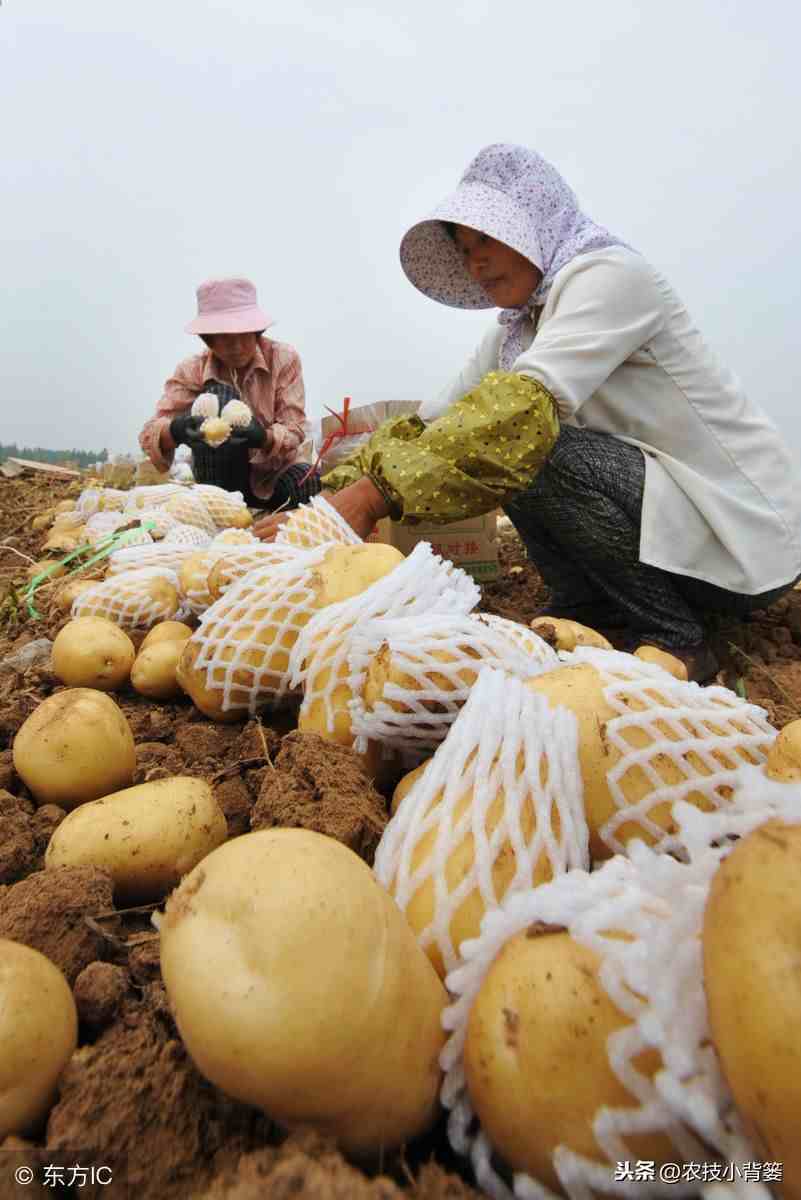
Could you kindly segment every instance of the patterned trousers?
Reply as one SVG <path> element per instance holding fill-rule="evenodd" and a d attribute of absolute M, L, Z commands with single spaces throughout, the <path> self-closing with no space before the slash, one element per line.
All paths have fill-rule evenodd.
<path fill-rule="evenodd" d="M 752 610 L 767 607 L 792 587 L 791 583 L 756 596 L 733 593 L 709 583 L 669 573 L 640 561 L 639 548 L 645 461 L 642 450 L 607 434 L 564 426 L 548 460 L 530 487 L 503 506 L 551 593 L 550 608 L 602 626 L 628 628 L 639 642 L 648 641 L 667 649 L 695 646 L 704 639 L 702 616 L 705 612 L 743 617 Z"/>
<path fill-rule="evenodd" d="M 268 501 L 260 500 L 256 501 L 257 506 L 270 512 L 291 510 L 307 502 L 321 491 L 322 486 L 320 472 L 311 470 L 310 464 L 296 463 L 286 469 L 277 480 L 272 494 Z"/>

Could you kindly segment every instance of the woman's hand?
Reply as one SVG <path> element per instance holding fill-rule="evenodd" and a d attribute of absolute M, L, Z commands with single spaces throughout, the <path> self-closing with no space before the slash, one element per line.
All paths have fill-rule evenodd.
<path fill-rule="evenodd" d="M 388 506 L 382 494 L 369 477 L 365 477 L 335 493 L 323 492 L 322 495 L 361 538 L 366 539 L 372 532 L 378 520 L 388 514 Z M 290 516 L 291 512 L 282 512 L 264 517 L 253 525 L 253 534 L 264 541 L 273 541 L 280 527 Z"/>

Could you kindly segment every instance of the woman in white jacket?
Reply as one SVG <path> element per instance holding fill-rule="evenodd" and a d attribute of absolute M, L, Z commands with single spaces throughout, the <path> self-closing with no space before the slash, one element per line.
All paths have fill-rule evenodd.
<path fill-rule="evenodd" d="M 801 479 L 777 429 L 710 351 L 672 287 L 641 255 L 585 216 L 559 173 L 535 152 L 518 146 L 492 145 L 478 153 L 454 193 L 404 236 L 400 259 L 410 281 L 427 296 L 451 306 L 503 310 L 466 367 L 438 399 L 423 405 L 419 419 L 404 419 L 384 425 L 349 463 L 341 465 L 322 481 L 343 515 L 362 533 L 373 518 L 387 512 L 402 520 L 456 520 L 503 504 L 552 593 L 547 611 L 597 625 L 626 626 L 635 642 L 656 644 L 685 659 L 691 678 L 705 679 L 716 667 L 704 641 L 703 614 L 708 611 L 741 614 L 772 603 L 801 576 Z"/>

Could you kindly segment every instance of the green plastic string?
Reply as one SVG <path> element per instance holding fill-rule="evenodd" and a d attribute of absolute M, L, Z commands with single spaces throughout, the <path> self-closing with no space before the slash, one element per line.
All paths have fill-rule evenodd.
<path fill-rule="evenodd" d="M 149 531 L 155 528 L 155 522 L 151 520 L 144 520 L 135 528 L 108 535 L 95 544 L 102 548 L 85 562 L 79 564 L 77 568 L 67 572 L 65 580 L 102 560 L 119 548 L 124 546 L 143 530 Z M 26 603 L 29 616 L 33 619 L 42 619 L 42 616 L 35 607 L 33 599 L 39 587 L 60 567 L 66 565 L 82 555 L 90 544 L 86 543 L 60 560 L 56 561 L 34 577 L 23 595 L 23 599 Z"/>

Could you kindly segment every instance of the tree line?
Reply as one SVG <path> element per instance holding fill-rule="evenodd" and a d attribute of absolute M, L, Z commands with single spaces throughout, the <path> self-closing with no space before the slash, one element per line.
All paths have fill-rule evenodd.
<path fill-rule="evenodd" d="M 46 463 L 63 464 L 70 463 L 81 469 L 89 466 L 97 462 L 105 463 L 108 459 L 108 449 L 98 451 L 73 449 L 69 450 L 52 450 L 41 447 L 20 446 L 16 443 L 8 444 L 0 443 L 0 464 L 8 458 L 19 458 Z"/>

